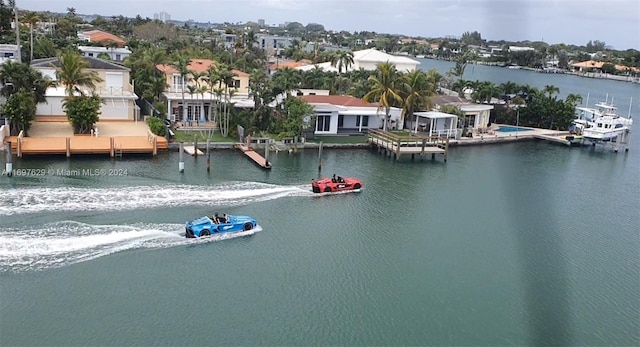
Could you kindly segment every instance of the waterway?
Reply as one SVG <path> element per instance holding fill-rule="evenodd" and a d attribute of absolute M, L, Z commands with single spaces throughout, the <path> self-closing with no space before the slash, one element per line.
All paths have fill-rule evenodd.
<path fill-rule="evenodd" d="M 317 151 L 272 154 L 273 170 L 264 172 L 235 150 L 214 150 L 211 171 L 207 173 L 205 158 L 185 158 L 185 172 L 179 173 L 177 152 L 162 153 L 155 158 L 126 156 L 116 160 L 105 158 L 14 158 L 14 169 L 45 169 L 45 176 L 0 178 L 0 345 L 49 346 L 100 345 L 111 346 L 148 345 L 553 345 L 636 346 L 640 344 L 640 138 L 635 136 L 629 153 L 617 153 L 599 148 L 573 148 L 542 142 L 534 142 L 451 148 L 446 164 L 441 159 L 393 161 L 369 150 L 324 150 L 321 175 L 339 174 L 364 179 L 365 189 L 359 193 L 319 196 L 310 193 L 310 180 L 319 176 Z M 183 236 L 184 221 L 216 211 L 251 215 L 259 221 L 260 229 L 239 237 L 187 240 Z M 633 86 L 620 82 L 596 81 L 623 85 L 615 98 L 635 97 Z"/>

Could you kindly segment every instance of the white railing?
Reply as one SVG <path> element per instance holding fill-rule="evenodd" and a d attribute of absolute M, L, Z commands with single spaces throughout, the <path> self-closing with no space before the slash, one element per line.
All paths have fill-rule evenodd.
<path fill-rule="evenodd" d="M 132 88 L 126 87 L 101 87 L 97 89 L 97 91 L 100 96 L 129 96 L 133 95 Z"/>
<path fill-rule="evenodd" d="M 432 136 L 443 137 L 447 137 L 452 138 L 450 137 L 455 137 L 457 132 L 457 129 L 444 129 L 442 130 L 431 130 L 430 135 Z"/>

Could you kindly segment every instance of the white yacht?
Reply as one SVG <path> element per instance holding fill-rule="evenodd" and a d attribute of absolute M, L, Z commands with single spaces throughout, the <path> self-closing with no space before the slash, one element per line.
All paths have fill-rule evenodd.
<path fill-rule="evenodd" d="M 593 140 L 610 140 L 625 131 L 629 131 L 633 121 L 631 117 L 626 118 L 617 114 L 617 107 L 613 105 L 613 97 L 609 103 L 608 95 L 606 101 L 596 103 L 594 108 L 586 107 L 576 107 L 576 117 L 573 122 L 575 133 L 584 135 L 586 138 Z M 590 136 L 585 135 L 586 131 Z M 593 130 L 588 130 L 593 128 Z M 588 96 L 587 103 L 588 105 Z"/>

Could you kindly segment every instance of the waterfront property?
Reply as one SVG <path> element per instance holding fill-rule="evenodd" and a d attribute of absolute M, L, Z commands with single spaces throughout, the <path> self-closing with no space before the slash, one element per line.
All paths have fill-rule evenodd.
<path fill-rule="evenodd" d="M 88 65 L 87 70 L 96 72 L 102 81 L 96 84 L 96 93 L 105 102 L 101 105 L 100 114 L 100 120 L 129 120 L 133 121 L 139 118 L 139 108 L 135 103 L 137 96 L 133 91 L 133 86 L 130 82 L 130 69 L 108 61 L 93 57 L 82 57 Z M 46 89 L 46 103 L 38 103 L 36 111 L 36 120 L 42 120 L 68 122 L 63 107 L 63 99 L 67 96 L 65 86 L 59 85 Z M 36 59 L 30 64 L 33 68 L 39 71 L 45 76 L 56 81 L 56 70 L 60 65 L 59 57 L 54 58 Z"/>
<path fill-rule="evenodd" d="M 419 61 L 406 57 L 392 55 L 373 49 L 367 49 L 353 52 L 353 64 L 344 70 L 348 71 L 364 69 L 370 71 L 376 70 L 378 64 L 386 62 L 389 62 L 396 66 L 397 71 L 407 72 L 414 71 L 420 63 Z M 324 62 L 326 63 L 304 65 L 296 67 L 295 70 L 308 71 L 314 69 L 316 66 L 325 71 L 339 72 L 336 67 L 332 66 L 330 62 Z"/>
<path fill-rule="evenodd" d="M 225 97 L 223 92 L 219 97 L 214 91 L 212 94 L 211 87 L 206 83 L 205 76 L 210 66 L 216 63 L 209 59 L 191 59 L 187 67 L 191 73 L 185 77 L 181 76 L 179 72 L 174 66 L 166 64 L 156 65 L 157 69 L 165 74 L 167 87 L 162 95 L 167 105 L 168 117 L 171 121 L 192 122 L 215 121 L 214 106 L 214 101 Z M 227 86 L 234 95 L 229 97 L 229 102 L 234 103 L 234 106 L 239 108 L 254 107 L 254 102 L 249 96 L 249 74 L 239 70 L 230 70 L 234 74 L 233 85 Z M 193 73 L 198 74 L 194 79 Z M 216 82 L 215 88 L 219 87 Z"/>
<path fill-rule="evenodd" d="M 338 134 L 361 133 L 366 132 L 370 129 L 378 129 L 383 127 L 383 122 L 385 110 L 377 105 L 352 96 L 340 95 L 304 95 L 299 97 L 311 105 L 314 109 L 316 118 L 314 126 L 314 134 L 319 135 L 333 135 Z M 401 128 L 402 122 L 402 110 L 398 108 L 392 107 L 390 113 L 390 120 L 389 129 L 396 129 Z"/>
<path fill-rule="evenodd" d="M 458 107 L 464 115 L 464 122 L 469 130 L 479 132 L 486 132 L 486 129 L 490 121 L 490 113 L 494 108 L 494 106 L 489 104 L 480 104 L 474 103 L 464 98 L 458 96 L 444 95 L 439 95 L 432 98 L 432 101 L 436 111 L 440 110 L 443 105 L 450 105 Z"/>

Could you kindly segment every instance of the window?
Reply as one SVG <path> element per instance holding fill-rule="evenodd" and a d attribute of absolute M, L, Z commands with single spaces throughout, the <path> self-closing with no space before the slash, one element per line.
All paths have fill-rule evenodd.
<path fill-rule="evenodd" d="M 299 91 L 295 94 L 298 96 L 303 96 L 304 95 L 303 92 Z"/>
<path fill-rule="evenodd" d="M 358 126 L 358 128 L 361 124 L 360 123 L 362 122 L 362 126 L 364 127 L 368 127 L 368 122 L 369 116 L 357 116 L 356 121 L 356 126 Z"/>
<path fill-rule="evenodd" d="M 121 59 L 121 55 L 120 54 L 116 54 L 115 59 L 116 61 L 120 61 Z"/>
<path fill-rule="evenodd" d="M 342 128 L 344 125 L 344 117 L 343 115 L 339 115 L 338 118 L 338 128 Z"/>
<path fill-rule="evenodd" d="M 95 55 L 93 53 L 89 53 L 87 54 L 89 57 L 93 57 Z"/>
<path fill-rule="evenodd" d="M 180 75 L 173 75 L 173 89 L 176 90 L 182 90 L 182 80 Z"/>
<path fill-rule="evenodd" d="M 330 122 L 331 116 L 327 115 L 319 115 L 318 114 L 317 119 L 316 131 L 324 132 L 328 132 L 330 129 Z"/>
<path fill-rule="evenodd" d="M 234 81 L 233 87 L 236 88 L 240 88 L 240 80 L 233 79 L 235 80 Z"/>

